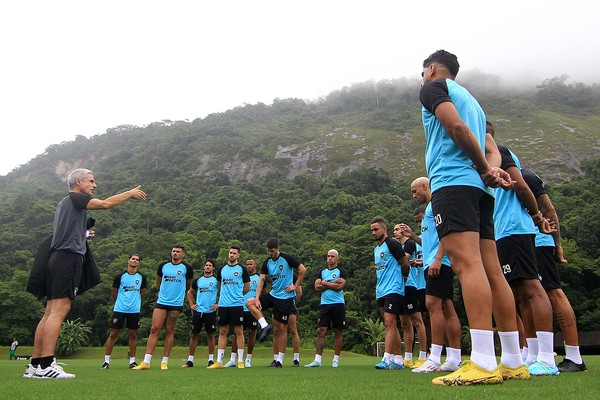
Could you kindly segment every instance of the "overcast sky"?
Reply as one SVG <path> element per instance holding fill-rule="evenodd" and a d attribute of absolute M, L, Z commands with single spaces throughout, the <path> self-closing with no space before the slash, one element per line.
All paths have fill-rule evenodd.
<path fill-rule="evenodd" d="M 274 98 L 292 97 L 313 100 L 355 82 L 420 76 L 422 60 L 440 47 L 457 54 L 462 71 L 476 69 L 508 79 L 530 77 L 537 82 L 564 74 L 571 76 L 569 82 L 600 83 L 600 26 L 588 0 L 555 1 L 445 1 L 379 0 L 230 1 L 76 0 L 21 0 L 1 2 L 0 16 L 0 176 L 44 152 L 49 145 L 74 140 L 76 135 L 94 136 L 120 124 L 144 125 L 165 119 L 191 120 L 238 106 L 260 102 L 271 104 Z"/>

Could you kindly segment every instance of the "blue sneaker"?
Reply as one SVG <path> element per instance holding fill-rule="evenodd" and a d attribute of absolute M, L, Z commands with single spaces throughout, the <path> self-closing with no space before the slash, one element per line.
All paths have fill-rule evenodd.
<path fill-rule="evenodd" d="M 312 361 L 311 363 L 304 366 L 306 368 L 319 368 L 323 365 L 322 364 L 316 361 Z"/>
<path fill-rule="evenodd" d="M 383 360 L 376 364 L 375 367 L 376 369 L 385 370 L 387 370 L 389 368 L 389 364 Z"/>
<path fill-rule="evenodd" d="M 527 367 L 530 375 L 540 376 L 559 375 L 560 373 L 557 367 L 538 360 L 537 360 Z"/>
<path fill-rule="evenodd" d="M 397 364 L 394 362 L 392 362 L 388 367 L 389 370 L 396 370 L 405 368 L 404 364 Z"/>

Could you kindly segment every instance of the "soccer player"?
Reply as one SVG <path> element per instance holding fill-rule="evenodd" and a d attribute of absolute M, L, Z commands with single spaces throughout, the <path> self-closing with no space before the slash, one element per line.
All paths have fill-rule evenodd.
<path fill-rule="evenodd" d="M 376 292 L 377 305 L 383 318 L 386 331 L 384 357 L 374 368 L 379 369 L 388 369 L 392 370 L 404 368 L 401 352 L 401 343 L 400 334 L 397 327 L 398 318 L 404 306 L 404 275 L 408 275 L 410 268 L 407 255 L 399 242 L 387 235 L 387 223 L 382 218 L 377 218 L 371 221 L 370 230 L 377 244 L 373 251 L 374 257 L 374 264 L 377 277 Z"/>
<path fill-rule="evenodd" d="M 404 359 L 404 365 L 410 369 L 414 366 L 412 353 L 414 345 L 414 330 L 417 330 L 420 351 L 419 358 L 425 361 L 427 352 L 427 335 L 421 313 L 421 309 L 425 309 L 425 278 L 421 254 L 422 256 L 421 246 L 411 239 L 401 234 L 401 224 L 395 224 L 393 233 L 395 239 L 402 244 L 405 252 L 409 257 L 409 274 L 405 281 L 405 303 L 404 308 L 400 316 L 400 320 L 404 335 L 405 354 Z"/>
<path fill-rule="evenodd" d="M 510 288 L 502 275 L 495 246 L 493 230 L 493 187 L 511 188 L 512 183 L 508 174 L 499 168 L 498 150 L 488 143 L 485 128 L 485 114 L 475 98 L 454 80 L 459 70 L 459 64 L 455 55 L 440 49 L 424 60 L 422 72 L 423 82 L 420 92 L 420 100 L 422 104 L 422 119 L 426 137 L 426 166 L 432 193 L 432 209 L 440 242 L 450 259 L 452 267 L 460 281 L 470 330 L 472 349 L 470 360 L 465 360 L 458 370 L 446 376 L 433 379 L 431 383 L 439 385 L 464 385 L 501 383 L 503 379 L 495 357 L 494 338 L 492 326 L 492 309 L 500 332 L 503 360 L 509 355 L 515 366 L 520 366 L 521 360 L 516 319 L 515 303 Z M 505 332 L 516 333 L 507 336 Z"/>
<path fill-rule="evenodd" d="M 106 343 L 106 350 L 103 364 L 101 369 L 109 369 L 110 365 L 110 358 L 119 333 L 126 323 L 128 330 L 129 360 L 129 368 L 136 368 L 137 333 L 140 323 L 141 300 L 146 291 L 147 285 L 147 279 L 145 275 L 139 272 L 140 256 L 137 254 L 131 254 L 128 260 L 127 269 L 118 274 L 113 281 L 111 291 L 112 297 L 115 301 L 110 328 L 109 336 Z"/>
<path fill-rule="evenodd" d="M 440 244 L 431 207 L 431 194 L 427 177 L 421 177 L 414 180 L 411 185 L 412 196 L 418 203 L 427 205 L 421 223 L 421 237 L 417 236 L 408 225 L 401 225 L 401 233 L 422 244 L 423 252 L 423 261 L 426 278 L 426 303 L 431 322 L 431 352 L 426 361 L 411 371 L 415 373 L 450 372 L 457 370 L 461 360 L 461 327 L 459 319 L 454 307 L 453 296 L 453 284 L 455 275 L 451 268 L 450 261 Z M 445 363 L 441 364 L 441 358 L 445 334 L 448 340 Z"/>
<path fill-rule="evenodd" d="M 267 240 L 266 245 L 269 257 L 262 264 L 257 288 L 256 297 L 249 299 L 246 304 L 260 325 L 261 331 L 258 341 L 261 342 L 265 340 L 272 328 L 266 321 L 262 313 L 263 309 L 273 308 L 273 317 L 272 321 L 274 330 L 273 347 L 274 352 L 277 351 L 277 359 L 268 366 L 276 368 L 282 367 L 287 345 L 289 316 L 294 308 L 297 286 L 301 286 L 306 270 L 303 264 L 294 257 L 280 251 L 280 244 L 277 238 L 272 237 Z M 262 292 L 267 274 L 272 279 L 271 292 L 264 294 Z M 297 279 L 295 285 L 293 281 L 293 270 L 297 271 Z"/>
<path fill-rule="evenodd" d="M 516 155 L 503 145 L 497 145 L 502 157 L 501 168 L 510 174 L 511 178 L 515 183 L 514 190 L 508 191 L 496 189 L 496 200 L 494 212 L 495 233 L 499 259 L 505 277 L 513 291 L 516 303 L 519 308 L 528 344 L 529 352 L 526 362 L 530 375 L 559 375 L 554 359 L 553 351 L 552 308 L 547 295 L 540 283 L 535 256 L 535 233 L 538 229 L 545 233 L 550 233 L 550 226 L 539 210 L 534 196 L 522 177 L 520 162 Z M 488 121 L 486 130 L 490 135 L 494 136 L 493 126 Z"/>
<path fill-rule="evenodd" d="M 315 290 L 321 293 L 320 308 L 317 324 L 316 352 L 314 361 L 304 367 L 306 368 L 321 367 L 322 363 L 322 355 L 325 345 L 325 337 L 330 326 L 333 328 L 335 337 L 334 344 L 334 355 L 332 363 L 332 368 L 339 368 L 340 356 L 343 343 L 343 330 L 346 324 L 345 317 L 345 300 L 343 290 L 346 284 L 347 276 L 347 271 L 338 265 L 339 257 L 338 250 L 332 249 L 327 252 L 327 267 L 322 269 L 317 272 L 317 277 L 315 281 Z"/>
<path fill-rule="evenodd" d="M 244 294 L 250 290 L 250 280 L 248 272 L 246 268 L 242 266 L 238 262 L 241 250 L 240 246 L 236 245 L 231 245 L 228 254 L 228 260 L 226 264 L 218 270 L 216 276 L 217 280 L 220 284 L 220 288 L 218 308 L 218 314 L 219 336 L 217 348 L 217 359 L 215 363 L 207 367 L 210 369 L 220 369 L 224 367 L 223 362 L 224 355 L 227 344 L 227 338 L 230 327 L 233 327 L 237 350 L 237 368 L 245 368 L 243 358 L 245 345 L 243 332 L 244 318 L 244 312 L 243 308 L 244 300 Z"/>
<path fill-rule="evenodd" d="M 105 199 L 94 199 L 93 194 L 97 185 L 92 171 L 85 169 L 75 169 L 68 175 L 67 182 L 69 192 L 58 204 L 54 218 L 52 240 L 50 246 L 51 254 L 47 260 L 45 293 L 47 300 L 44 314 L 36 329 L 31 361 L 23 375 L 24 378 L 50 379 L 64 379 L 75 378 L 74 374 L 67 373 L 55 362 L 54 354 L 61 327 L 70 310 L 72 302 L 79 293 L 85 254 L 87 250 L 86 238 L 89 233 L 87 229 L 87 210 L 106 210 L 122 204 L 129 199 L 145 200 L 146 196 L 140 186 Z"/>
<path fill-rule="evenodd" d="M 214 276 L 214 271 L 216 266 L 215 261 L 211 259 L 207 259 L 204 264 L 204 268 L 203 275 L 197 279 L 193 281 L 191 286 L 187 293 L 187 298 L 193 313 L 191 329 L 192 334 L 190 338 L 188 359 L 182 368 L 190 368 L 194 366 L 195 351 L 198 343 L 199 334 L 203 326 L 207 335 L 208 351 L 208 366 L 214 364 L 215 336 L 217 322 L 216 313 L 218 306 L 217 300 L 218 284 L 217 280 Z"/>
<path fill-rule="evenodd" d="M 165 334 L 161 370 L 168 370 L 168 362 L 174 341 L 174 334 L 177 320 L 182 310 L 186 293 L 190 288 L 193 277 L 193 269 L 191 265 L 183 261 L 185 254 L 185 249 L 183 245 L 177 244 L 171 247 L 171 260 L 160 264 L 157 270 L 156 284 L 158 292 L 158 298 L 153 313 L 150 334 L 148 338 L 143 362 L 132 370 L 149 370 L 153 353 L 157 345 L 160 331 L 164 326 Z"/>
<path fill-rule="evenodd" d="M 550 235 L 536 231 L 535 248 L 537 266 L 541 279 L 541 284 L 548 296 L 553 310 L 558 320 L 565 343 L 565 358 L 556 366 L 560 372 L 576 372 L 587 371 L 587 367 L 583 361 L 579 349 L 577 324 L 574 312 L 566 295 L 562 289 L 560 281 L 560 277 L 557 263 L 564 264 L 568 262 L 563 256 L 558 215 L 546 191 L 542 179 L 534 172 L 523 168 L 521 172 L 525 181 L 531 190 L 542 214 L 552 222 L 557 229 Z"/>

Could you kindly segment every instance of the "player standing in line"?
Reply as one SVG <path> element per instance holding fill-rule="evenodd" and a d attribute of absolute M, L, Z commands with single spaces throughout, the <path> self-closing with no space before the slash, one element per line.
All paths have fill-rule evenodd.
<path fill-rule="evenodd" d="M 383 318 L 386 331 L 384 357 L 374 368 L 379 369 L 387 369 L 392 370 L 404 368 L 402 356 L 400 334 L 398 330 L 398 318 L 404 306 L 404 276 L 409 274 L 409 265 L 408 258 L 401 244 L 387 235 L 387 223 L 382 218 L 377 218 L 371 221 L 370 230 L 377 244 L 373 251 L 374 257 L 374 264 L 377 277 L 376 292 L 377 305 Z"/>
<path fill-rule="evenodd" d="M 136 368 L 137 333 L 140 323 L 141 299 L 145 294 L 147 286 L 147 280 L 145 275 L 139 272 L 140 257 L 137 253 L 129 256 L 127 269 L 116 276 L 113 282 L 111 290 L 112 297 L 115 301 L 109 335 L 106 344 L 106 350 L 103 364 L 101 369 L 109 369 L 110 365 L 110 358 L 119 333 L 126 321 L 128 332 L 129 358 L 129 368 Z"/>
<path fill-rule="evenodd" d="M 192 321 L 191 330 L 192 334 L 190 338 L 188 359 L 182 368 L 190 368 L 194 366 L 195 351 L 198 343 L 199 334 L 203 326 L 207 335 L 208 353 L 208 366 L 214 364 L 215 336 L 217 322 L 216 311 L 218 308 L 217 298 L 218 288 L 218 282 L 214 275 L 216 264 L 213 259 L 207 259 L 204 264 L 204 268 L 203 275 L 197 279 L 193 281 L 191 286 L 187 293 L 188 302 L 192 311 Z"/>
<path fill-rule="evenodd" d="M 522 366 L 517 328 L 515 303 L 510 289 L 500 269 L 494 238 L 493 212 L 494 206 L 493 187 L 511 188 L 512 182 L 508 174 L 499 168 L 498 148 L 489 147 L 485 129 L 485 114 L 475 98 L 454 80 L 459 70 L 459 64 L 455 55 L 440 49 L 424 60 L 422 72 L 423 82 L 420 92 L 420 100 L 422 104 L 422 119 L 426 137 L 426 148 L 425 161 L 432 193 L 431 203 L 437 231 L 442 245 L 449 257 L 454 271 L 459 278 L 469 324 L 472 347 L 470 360 L 464 361 L 458 370 L 448 375 L 433 379 L 432 384 L 457 386 L 462 385 L 502 383 L 503 379 L 495 357 L 494 336 L 492 325 L 492 310 L 501 335 L 502 364 L 510 368 Z"/>
<path fill-rule="evenodd" d="M 219 369 L 223 368 L 223 361 L 225 350 L 227 346 L 227 338 L 230 327 L 233 327 L 237 350 L 237 368 L 245 368 L 244 363 L 242 362 L 245 345 L 243 332 L 244 318 L 243 304 L 244 302 L 244 294 L 250 290 L 249 277 L 247 269 L 241 266 L 238 262 L 241 250 L 240 246 L 236 245 L 232 245 L 229 250 L 227 264 L 220 268 L 217 272 L 216 277 L 220 284 L 218 316 L 219 334 L 217 354 L 217 359 L 215 363 L 207 367 L 210 369 Z"/>
<path fill-rule="evenodd" d="M 579 350 L 577 325 L 575 314 L 567 297 L 561 287 L 560 276 L 557 263 L 566 264 L 567 260 L 563 256 L 558 215 L 548 195 L 541 178 L 535 172 L 522 168 L 522 176 L 534 195 L 539 208 L 543 215 L 555 225 L 556 229 L 551 235 L 543 234 L 538 230 L 536 233 L 535 246 L 538 271 L 541 277 L 541 283 L 547 294 L 560 326 L 565 341 L 565 358 L 556 366 L 560 372 L 578 372 L 587 371 L 587 367 L 583 361 Z"/>
<path fill-rule="evenodd" d="M 160 331 L 164 326 L 165 334 L 161 370 L 168 370 L 168 362 L 174 341 L 174 336 L 176 324 L 183 307 L 184 299 L 193 279 L 193 269 L 191 265 L 183 261 L 185 254 L 185 249 L 183 245 L 177 244 L 171 247 L 171 261 L 167 261 L 160 264 L 157 271 L 156 285 L 158 292 L 158 298 L 153 313 L 150 334 L 148 338 L 143 362 L 131 369 L 136 370 L 149 370 L 153 354 L 157 344 Z"/>
<path fill-rule="evenodd" d="M 321 293 L 320 310 L 317 325 L 316 352 L 314 361 L 304 367 L 308 368 L 321 367 L 322 363 L 322 356 L 325 345 L 325 339 L 329 326 L 333 328 L 335 336 L 334 347 L 334 355 L 332 363 L 332 368 L 339 368 L 340 356 L 343 343 L 343 330 L 346 324 L 345 317 L 345 300 L 343 290 L 346 284 L 347 276 L 347 271 L 338 265 L 339 255 L 338 250 L 332 249 L 327 252 L 327 267 L 322 269 L 317 272 L 317 277 L 315 281 L 315 290 Z"/>

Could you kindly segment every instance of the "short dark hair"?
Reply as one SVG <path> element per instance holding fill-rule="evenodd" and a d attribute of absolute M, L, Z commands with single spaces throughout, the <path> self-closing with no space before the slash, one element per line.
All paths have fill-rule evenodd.
<path fill-rule="evenodd" d="M 235 244 L 234 244 L 230 246 L 230 249 L 234 249 L 241 253 L 241 247 L 239 245 Z"/>
<path fill-rule="evenodd" d="M 182 250 L 184 253 L 185 251 L 185 249 L 183 245 L 181 244 L 176 244 L 171 247 L 173 248 L 178 248 Z"/>
<path fill-rule="evenodd" d="M 385 220 L 382 218 L 376 218 L 372 220 L 371 223 L 372 224 L 376 223 L 382 226 L 387 228 L 387 224 Z"/>
<path fill-rule="evenodd" d="M 275 249 L 279 248 L 280 244 L 278 239 L 274 237 L 272 237 L 267 240 L 266 245 L 267 249 Z"/>
<path fill-rule="evenodd" d="M 486 121 L 486 133 L 488 133 L 493 137 L 495 137 L 495 130 L 492 124 L 492 123 L 487 120 Z"/>
<path fill-rule="evenodd" d="M 422 207 L 418 207 L 414 209 L 413 216 L 423 214 L 424 216 L 425 212 L 425 209 Z"/>
<path fill-rule="evenodd" d="M 423 63 L 423 68 L 427 67 L 434 63 L 442 64 L 450 73 L 453 77 L 457 75 L 459 71 L 460 66 L 457 59 L 457 56 L 444 50 L 438 50 L 425 59 Z"/>
<path fill-rule="evenodd" d="M 217 265 L 215 261 L 213 259 L 209 258 L 207 258 L 204 263 L 205 264 L 207 263 L 205 262 L 210 262 L 216 270 Z"/>
<path fill-rule="evenodd" d="M 134 256 L 137 256 L 141 262 L 141 258 L 139 254 L 137 253 L 133 253 L 129 255 L 129 259 L 130 259 Z"/>

